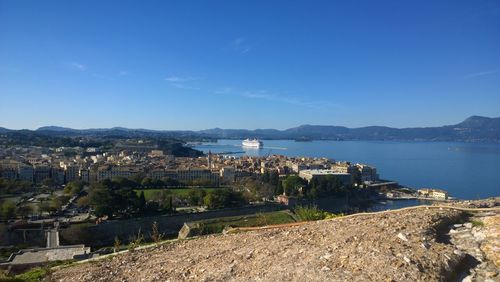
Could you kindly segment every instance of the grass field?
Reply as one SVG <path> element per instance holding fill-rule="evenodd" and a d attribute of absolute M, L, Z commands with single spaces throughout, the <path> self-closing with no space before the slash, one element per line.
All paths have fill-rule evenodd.
<path fill-rule="evenodd" d="M 200 224 L 202 234 L 220 233 L 226 226 L 237 227 L 254 227 L 287 223 L 296 222 L 296 221 L 289 211 L 277 211 L 273 212 L 261 213 L 243 216 L 229 217 L 225 217 L 219 218 L 200 221 L 196 222 Z"/>
<path fill-rule="evenodd" d="M 224 188 L 212 188 L 209 187 L 205 188 L 178 188 L 156 189 L 141 189 L 135 190 L 135 191 L 139 197 L 141 192 L 144 192 L 144 194 L 146 201 L 150 200 L 154 200 L 156 196 L 156 193 L 163 191 L 168 191 L 174 195 L 182 198 L 187 197 L 190 190 L 194 190 L 199 189 L 205 190 L 207 192 L 212 191 L 218 189 L 226 189 Z"/>

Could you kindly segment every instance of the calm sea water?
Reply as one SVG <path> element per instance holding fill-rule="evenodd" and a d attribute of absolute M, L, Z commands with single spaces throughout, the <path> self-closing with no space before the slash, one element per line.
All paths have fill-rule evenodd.
<path fill-rule="evenodd" d="M 205 152 L 210 150 L 214 153 L 231 152 L 239 152 L 234 155 L 265 156 L 271 154 L 278 154 L 290 156 L 325 157 L 340 160 L 370 164 L 376 167 L 381 178 L 397 181 L 401 184 L 414 188 L 428 187 L 446 189 L 452 196 L 462 199 L 474 199 L 495 196 L 500 196 L 500 144 L 467 143 L 449 142 L 403 142 L 381 141 L 326 141 L 296 142 L 292 140 L 263 140 L 265 146 L 260 149 L 249 149 L 241 147 L 241 140 L 220 140 L 216 143 L 209 143 L 195 147 Z"/>

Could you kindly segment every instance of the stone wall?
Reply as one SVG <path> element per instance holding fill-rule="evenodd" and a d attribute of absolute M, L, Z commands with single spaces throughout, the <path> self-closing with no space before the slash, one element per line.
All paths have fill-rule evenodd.
<path fill-rule="evenodd" d="M 93 248 L 113 245 L 115 237 L 118 237 L 122 242 L 126 243 L 135 235 L 140 231 L 143 236 L 144 234 L 145 239 L 149 239 L 153 222 L 157 221 L 160 232 L 168 236 L 175 237 L 185 222 L 195 221 L 221 217 L 227 217 L 244 215 L 281 210 L 285 209 L 286 207 L 278 204 L 270 203 L 263 205 L 256 205 L 236 208 L 232 208 L 196 213 L 181 214 L 147 217 L 122 220 L 111 220 L 97 225 L 91 224 L 73 225 L 60 231 L 60 236 L 61 244 L 84 244 Z"/>

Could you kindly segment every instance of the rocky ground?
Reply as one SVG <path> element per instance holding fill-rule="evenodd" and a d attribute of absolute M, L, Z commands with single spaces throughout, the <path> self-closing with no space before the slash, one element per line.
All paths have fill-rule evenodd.
<path fill-rule="evenodd" d="M 467 274 L 465 273 L 462 275 L 463 281 L 500 281 L 500 215 L 489 212 L 479 212 L 468 218 L 468 222 L 461 224 L 454 224 L 451 230 L 449 231 L 450 241 L 456 248 L 455 253 L 461 255 L 466 255 L 465 263 L 472 267 Z"/>
<path fill-rule="evenodd" d="M 165 244 L 152 248 L 119 255 L 96 262 L 87 263 L 57 270 L 47 279 L 58 281 L 179 281 L 183 280 L 198 281 L 281 281 L 285 280 L 298 281 L 436 281 L 468 276 L 465 272 L 470 266 L 467 262 L 468 249 L 460 250 L 453 244 L 449 227 L 465 218 L 464 212 L 449 209 L 429 208 L 419 208 L 381 213 L 356 215 L 327 221 L 312 222 L 299 226 L 277 228 L 223 235 L 215 235 Z M 483 278 L 498 281 L 498 264 L 492 268 L 490 264 L 487 269 L 493 269 L 496 273 L 480 272 L 481 277 L 473 273 L 467 278 L 474 280 Z M 479 255 L 486 256 L 482 248 L 483 239 L 471 249 Z M 474 226 L 467 225 L 455 226 L 457 235 L 463 227 L 472 230 Z M 485 232 L 487 224 L 482 227 L 484 236 L 495 236 Z"/>
<path fill-rule="evenodd" d="M 435 205 L 439 205 L 441 206 L 445 205 L 449 206 L 467 208 L 491 208 L 500 206 L 500 197 L 491 197 L 491 198 L 476 200 L 464 200 L 448 202 L 436 202 Z"/>

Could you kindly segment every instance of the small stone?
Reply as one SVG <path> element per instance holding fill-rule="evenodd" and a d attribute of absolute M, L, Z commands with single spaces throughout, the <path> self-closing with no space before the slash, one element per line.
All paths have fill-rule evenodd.
<path fill-rule="evenodd" d="M 251 251 L 244 257 L 247 259 L 253 258 L 252 257 L 253 255 L 253 251 Z"/>
<path fill-rule="evenodd" d="M 469 229 L 471 229 L 473 226 L 473 224 L 469 222 L 464 224 L 463 225 L 463 226 Z"/>
<path fill-rule="evenodd" d="M 408 241 L 407 237 L 403 234 L 402 233 L 398 233 L 397 237 L 403 241 L 408 242 Z"/>
<path fill-rule="evenodd" d="M 325 266 L 321 268 L 321 270 L 326 272 L 331 270 L 329 267 Z"/>
<path fill-rule="evenodd" d="M 474 239 L 478 242 L 483 241 L 486 237 L 486 235 L 482 232 L 475 232 L 474 234 L 473 232 Z"/>
<path fill-rule="evenodd" d="M 463 279 L 462 278 L 462 282 L 472 282 L 472 278 L 470 274 L 469 276 L 468 276 Z"/>
<path fill-rule="evenodd" d="M 487 271 L 489 272 L 485 272 L 485 276 L 488 278 L 492 278 L 497 276 L 497 273 L 492 271 Z"/>
<path fill-rule="evenodd" d="M 320 259 L 329 260 L 332 256 L 332 254 L 328 253 L 320 257 Z"/>

